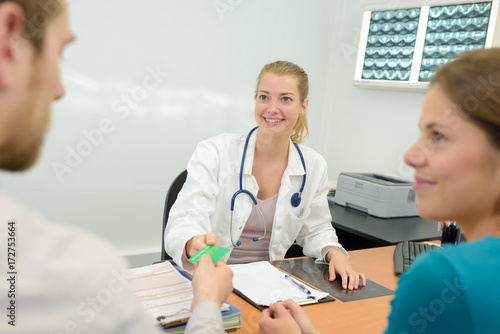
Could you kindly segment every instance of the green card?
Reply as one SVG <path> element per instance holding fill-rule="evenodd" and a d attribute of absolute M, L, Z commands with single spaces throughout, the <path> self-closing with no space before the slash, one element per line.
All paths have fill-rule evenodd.
<path fill-rule="evenodd" d="M 203 254 L 209 254 L 212 259 L 212 261 L 214 265 L 227 254 L 230 250 L 230 249 L 223 247 L 222 247 L 215 245 L 207 245 L 190 258 L 189 257 L 189 261 L 194 263 L 198 263 L 200 258 Z"/>

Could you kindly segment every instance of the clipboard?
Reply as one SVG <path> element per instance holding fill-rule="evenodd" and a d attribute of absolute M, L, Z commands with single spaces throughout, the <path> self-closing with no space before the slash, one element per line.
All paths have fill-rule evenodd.
<path fill-rule="evenodd" d="M 298 305 L 307 305 L 333 301 L 335 299 L 327 293 L 309 284 L 289 273 L 274 266 L 267 261 L 261 261 L 245 264 L 232 265 L 228 266 L 233 270 L 234 275 L 233 282 L 234 287 L 233 292 L 261 311 L 267 308 L 272 303 L 289 299 L 293 299 Z"/>
<path fill-rule="evenodd" d="M 253 306 L 261 311 L 262 311 L 268 308 L 268 306 L 261 305 L 257 304 L 252 300 L 249 298 L 244 294 L 238 290 L 233 288 L 233 292 L 240 297 Z M 318 303 L 322 303 L 334 301 L 336 300 L 330 295 L 328 295 L 328 296 L 324 298 L 308 304 L 302 304 L 301 306 L 313 305 Z"/>

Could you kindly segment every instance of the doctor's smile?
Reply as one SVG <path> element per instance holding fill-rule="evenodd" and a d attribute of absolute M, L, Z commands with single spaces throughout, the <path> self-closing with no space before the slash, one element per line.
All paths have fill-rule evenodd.
<path fill-rule="evenodd" d="M 266 123 L 269 123 L 274 124 L 279 123 L 285 119 L 279 118 L 280 119 L 276 118 L 268 118 L 264 117 L 264 121 L 265 119 Z"/>

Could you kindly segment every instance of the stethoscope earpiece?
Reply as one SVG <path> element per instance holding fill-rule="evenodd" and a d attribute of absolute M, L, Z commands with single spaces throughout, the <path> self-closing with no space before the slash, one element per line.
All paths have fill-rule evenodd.
<path fill-rule="evenodd" d="M 241 245 L 241 241 L 234 242 L 233 237 L 232 224 L 233 226 L 233 216 L 235 199 L 240 193 L 244 193 L 248 195 L 259 212 L 263 223 L 263 228 L 264 232 L 261 237 L 252 237 L 254 242 L 258 241 L 262 239 L 266 236 L 266 226 L 263 215 L 260 209 L 257 204 L 255 197 L 248 191 L 243 189 L 242 183 L 243 171 L 244 163 L 249 140 L 251 135 L 259 127 L 254 127 L 249 133 L 246 139 L 244 147 L 240 169 L 239 182 L 240 189 L 236 191 L 231 200 L 231 208 L 230 233 L 231 241 L 234 247 L 237 247 Z M 304 174 L 300 190 L 299 192 L 292 195 L 291 199 L 291 203 L 293 207 L 298 207 L 301 202 L 301 195 L 303 191 L 305 185 L 306 179 L 306 174 Z M 299 154 L 304 170 L 306 172 L 306 167 L 302 153 L 298 145 L 295 142 L 294 144 Z"/>

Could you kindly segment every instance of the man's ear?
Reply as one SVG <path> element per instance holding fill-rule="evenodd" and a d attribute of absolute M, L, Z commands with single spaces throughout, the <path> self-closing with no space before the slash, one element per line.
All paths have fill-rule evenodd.
<path fill-rule="evenodd" d="M 13 2 L 2 2 L 0 5 L 0 89 L 4 87 L 10 80 L 11 70 L 15 64 L 19 57 L 20 43 L 26 42 L 22 37 L 25 21 L 25 14 L 21 6 Z"/>

